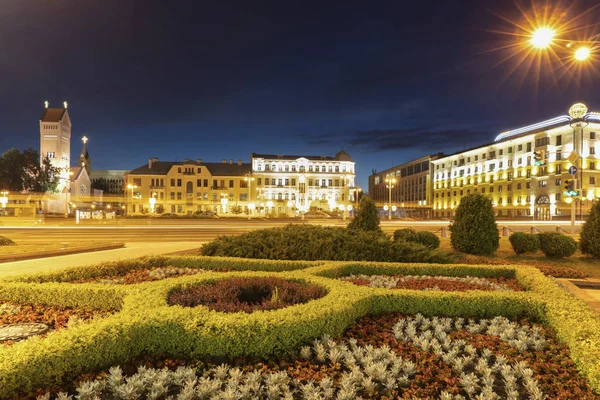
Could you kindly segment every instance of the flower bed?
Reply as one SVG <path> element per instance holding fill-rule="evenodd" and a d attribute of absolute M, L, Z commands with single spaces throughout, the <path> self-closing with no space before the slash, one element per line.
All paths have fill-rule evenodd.
<path fill-rule="evenodd" d="M 496 278 L 490 277 L 482 278 L 470 276 L 463 277 L 441 276 L 415 275 L 350 275 L 339 279 L 351 282 L 355 284 L 377 288 L 400 289 L 427 290 L 459 291 L 476 290 L 480 290 L 489 291 L 493 290 L 504 291 L 520 291 L 524 290 L 515 279 L 512 279 L 500 277 Z"/>
<path fill-rule="evenodd" d="M 328 375 L 334 380 L 353 373 L 349 365 L 318 361 L 315 339 L 330 335 L 340 344 L 350 345 L 349 331 L 375 338 L 379 346 L 395 340 L 394 354 L 419 366 L 414 375 L 408 376 L 409 382 L 397 381 L 398 389 L 421 398 L 429 398 L 425 387 L 438 387 L 437 393 L 447 399 L 464 392 L 469 383 L 433 351 L 418 348 L 425 338 L 416 337 L 405 343 L 395 339 L 392 329 L 398 318 L 385 330 L 383 320 L 375 319 L 372 327 L 385 333 L 385 339 L 360 324 L 341 335 L 359 319 L 367 315 L 388 315 L 393 312 L 430 317 L 442 315 L 455 318 L 491 319 L 500 315 L 515 321 L 522 318 L 550 325 L 555 330 L 557 340 L 567 345 L 574 365 L 588 379 L 591 387 L 600 392 L 600 319 L 581 301 L 573 298 L 535 268 L 523 266 L 494 266 L 345 262 L 311 263 L 195 257 L 165 257 L 158 259 L 144 259 L 35 275 L 0 280 L 0 300 L 20 304 L 37 304 L 119 310 L 115 314 L 67 329 L 59 330 L 43 338 L 22 341 L 11 346 L 0 346 L 0 398 L 11 398 L 17 395 L 31 396 L 37 388 L 55 387 L 86 373 L 92 373 L 118 365 L 127 366 L 144 357 L 186 360 L 203 370 L 217 367 L 204 365 L 212 360 L 236 362 L 249 361 L 237 367 L 248 373 L 254 368 L 267 371 L 274 363 L 287 372 L 290 383 L 299 376 L 298 390 L 312 392 L 321 376 Z M 179 290 L 210 285 L 233 278 L 274 278 L 322 287 L 327 292 L 323 297 L 278 309 L 248 313 L 214 311 L 204 306 L 186 307 L 169 305 L 169 295 Z M 379 275 L 416 275 L 516 279 L 527 291 L 435 291 L 393 290 L 352 285 L 338 279 L 352 274 Z M 166 265 L 184 268 L 208 269 L 227 268 L 233 270 L 225 273 L 214 272 L 188 275 L 135 285 L 70 284 L 74 280 Z M 514 360 L 527 363 L 534 372 L 535 385 L 519 374 L 516 384 L 520 396 L 537 396 L 536 387 L 552 399 L 560 389 L 548 389 L 543 378 L 537 377 L 535 362 L 551 365 L 547 371 L 559 371 L 559 381 L 579 398 L 590 398 L 565 357 L 557 361 L 562 370 L 546 358 Z M 492 351 L 518 352 L 521 357 L 549 357 L 553 354 L 546 348 L 539 352 L 528 347 L 525 352 L 501 340 L 497 346 L 488 332 L 444 332 L 452 341 L 469 340 L 458 335 L 470 335 L 488 346 L 495 346 Z M 367 386 L 355 389 L 366 397 L 381 398 L 385 385 L 378 381 L 372 394 L 366 381 Z M 479 390 L 487 385 L 471 366 L 464 370 L 466 376 L 472 373 Z M 302 347 L 312 343 L 311 359 L 297 359 Z M 414 358 L 397 353 L 397 348 L 417 348 Z M 502 390 L 504 376 L 493 370 L 495 381 Z M 120 390 L 138 390 L 126 382 Z M 217 370 L 206 373 L 206 378 L 216 377 Z M 257 366 L 259 360 L 285 360 L 283 365 L 274 361 L 264 361 Z M 419 372 L 424 359 L 429 361 L 422 367 L 431 371 Z M 216 389 L 231 390 L 222 382 Z M 300 368 L 295 376 L 288 367 Z M 557 355 L 567 355 L 564 351 L 552 350 Z M 308 387 L 311 374 L 316 381 Z M 528 330 L 528 337 L 535 337 L 534 331 Z M 336 396 L 343 388 L 337 385 Z M 264 375 L 260 379 L 277 379 Z M 551 339 L 544 333 L 546 344 Z M 326 382 L 323 390 L 331 389 Z"/>
<path fill-rule="evenodd" d="M 551 329 L 545 326 L 513 322 L 501 317 L 481 320 L 466 320 L 462 318 L 424 317 L 420 315 L 412 317 L 393 313 L 375 317 L 364 317 L 348 329 L 340 338 L 334 340 L 326 336 L 301 349 L 294 357 L 262 361 L 240 358 L 232 361 L 231 365 L 208 362 L 200 364 L 180 361 L 146 362 L 136 370 L 130 365 L 114 367 L 95 376 L 85 375 L 69 390 L 84 398 L 127 398 L 179 396 L 183 398 L 246 398 L 259 399 L 280 398 L 335 399 L 426 398 L 437 398 L 445 400 L 472 398 L 540 399 L 547 398 L 597 399 L 575 368 L 564 345 L 557 342 Z M 59 398 L 67 393 L 60 393 L 45 399 Z"/>
<path fill-rule="evenodd" d="M 124 271 L 115 275 L 104 275 L 80 279 L 70 282 L 75 284 L 84 283 L 119 284 L 124 284 L 126 285 L 159 280 L 187 275 L 191 275 L 210 271 L 215 272 L 226 272 L 230 270 L 225 268 L 220 268 L 213 270 L 205 270 L 196 268 L 168 266 L 167 267 L 145 268 L 128 271 Z"/>
<path fill-rule="evenodd" d="M 87 308 L 76 308 L 56 306 L 51 306 L 38 304 L 32 305 L 20 305 L 8 302 L 0 303 L 0 327 L 16 324 L 43 324 L 48 326 L 40 336 L 44 336 L 50 332 L 68 327 L 72 327 L 89 320 L 97 316 L 107 316 L 113 312 L 110 310 L 94 310 Z M 18 340 L 0 340 L 0 345 L 8 346 L 13 344 Z"/>
<path fill-rule="evenodd" d="M 297 282 L 271 277 L 269 278 L 234 278 L 221 280 L 211 284 L 203 284 L 174 290 L 169 294 L 168 301 L 169 305 L 181 305 L 187 307 L 194 307 L 202 304 L 212 310 L 223 312 L 244 312 L 249 313 L 260 310 L 273 310 L 307 302 L 322 297 L 326 294 L 326 290 L 322 287 L 301 282 Z"/>

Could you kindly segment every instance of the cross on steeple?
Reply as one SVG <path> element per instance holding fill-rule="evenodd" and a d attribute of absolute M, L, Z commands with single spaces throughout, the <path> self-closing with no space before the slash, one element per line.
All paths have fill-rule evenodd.
<path fill-rule="evenodd" d="M 81 139 L 84 144 L 86 144 L 88 140 L 89 139 L 85 136 L 83 136 L 82 139 Z"/>

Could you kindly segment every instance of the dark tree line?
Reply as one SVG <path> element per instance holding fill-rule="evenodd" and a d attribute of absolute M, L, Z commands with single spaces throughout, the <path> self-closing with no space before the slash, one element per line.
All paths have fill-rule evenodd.
<path fill-rule="evenodd" d="M 57 167 L 52 166 L 48 157 L 43 158 L 41 167 L 39 161 L 39 152 L 30 148 L 22 152 L 15 148 L 12 148 L 0 156 L 0 189 L 18 192 L 55 192 L 59 183 L 59 171 Z"/>

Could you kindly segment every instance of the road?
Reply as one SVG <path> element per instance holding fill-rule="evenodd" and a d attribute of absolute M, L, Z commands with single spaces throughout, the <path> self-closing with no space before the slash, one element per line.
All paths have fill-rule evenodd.
<path fill-rule="evenodd" d="M 50 241 L 78 241 L 85 240 L 114 241 L 130 243 L 141 242 L 191 242 L 200 243 L 208 241 L 222 235 L 236 235 L 253 230 L 285 225 L 291 223 L 307 223 L 343 227 L 348 222 L 337 219 L 304 221 L 296 220 L 229 220 L 224 219 L 200 220 L 124 220 L 117 223 L 102 221 L 85 221 L 78 225 L 71 221 L 67 222 L 59 220 L 48 222 L 42 225 L 16 226 L 5 225 L 0 227 L 0 234 L 22 243 L 46 243 Z M 506 226 L 512 231 L 529 231 L 532 226 L 541 231 L 554 231 L 558 227 L 569 232 L 570 222 L 564 221 L 499 221 L 498 228 Z M 394 230 L 409 227 L 419 230 L 438 232 L 443 226 L 447 226 L 448 221 L 392 221 L 382 220 L 381 225 L 385 233 L 391 234 Z"/>

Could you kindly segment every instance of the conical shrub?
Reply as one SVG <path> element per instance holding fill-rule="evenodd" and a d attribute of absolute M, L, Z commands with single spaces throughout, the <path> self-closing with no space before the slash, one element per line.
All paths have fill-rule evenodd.
<path fill-rule="evenodd" d="M 471 194 L 462 198 L 460 203 L 456 209 L 454 217 L 449 228 L 451 233 L 451 244 L 455 250 L 469 254 L 490 254 L 496 251 L 499 246 L 499 234 L 496 223 L 491 200 L 486 196 L 479 194 Z"/>

